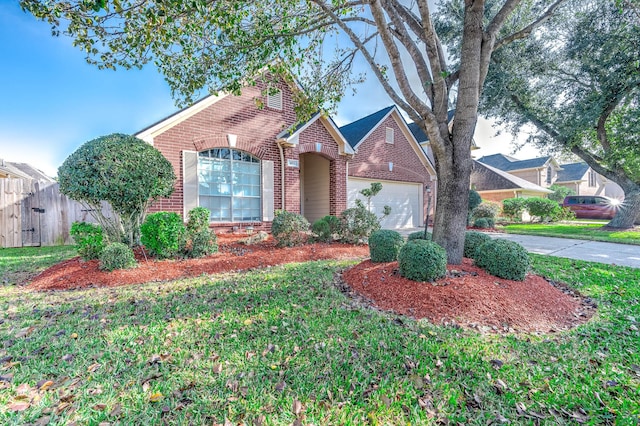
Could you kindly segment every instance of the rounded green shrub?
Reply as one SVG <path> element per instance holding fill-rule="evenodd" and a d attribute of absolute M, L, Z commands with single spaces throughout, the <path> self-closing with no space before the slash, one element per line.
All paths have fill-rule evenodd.
<path fill-rule="evenodd" d="M 432 239 L 432 233 L 428 232 L 426 234 L 426 239 L 424 231 L 417 231 L 408 235 L 407 240 L 407 241 L 418 240 L 422 240 L 431 241 Z"/>
<path fill-rule="evenodd" d="M 523 212 L 527 210 L 527 203 L 525 198 L 511 198 L 503 200 L 503 206 L 502 208 L 503 214 L 513 221 L 521 221 Z"/>
<path fill-rule="evenodd" d="M 325 219 L 326 218 L 322 218 L 315 221 L 312 225 L 311 229 L 313 234 L 316 241 L 325 242 L 332 242 L 333 238 L 330 225 Z"/>
<path fill-rule="evenodd" d="M 474 218 L 489 218 L 494 219 L 500 211 L 500 205 L 496 203 L 490 202 L 483 202 L 475 208 L 472 214 Z"/>
<path fill-rule="evenodd" d="M 491 237 L 483 233 L 475 231 L 467 231 L 465 235 L 464 249 L 463 256 L 469 258 L 475 258 L 475 253 L 478 247 L 487 242 L 491 241 Z"/>
<path fill-rule="evenodd" d="M 402 236 L 398 232 L 391 230 L 379 230 L 373 232 L 368 239 L 371 261 L 374 262 L 392 262 L 396 260 L 400 249 L 404 243 Z"/>
<path fill-rule="evenodd" d="M 105 236 L 102 228 L 98 225 L 85 222 L 74 222 L 71 227 L 70 234 L 74 240 L 77 246 L 77 253 L 85 260 L 98 259 L 107 242 L 107 238 Z"/>
<path fill-rule="evenodd" d="M 178 257 L 182 254 L 186 245 L 186 229 L 181 216 L 173 212 L 157 212 L 148 215 L 145 221 L 140 228 L 141 234 L 141 242 L 149 251 L 153 255 L 161 259 Z"/>
<path fill-rule="evenodd" d="M 488 218 L 487 218 L 481 217 L 483 218 L 478 218 L 474 220 L 474 222 L 473 226 L 476 228 L 490 228 L 489 222 Z"/>
<path fill-rule="evenodd" d="M 413 240 L 406 243 L 400 250 L 398 254 L 398 259 L 400 275 L 414 281 L 433 281 L 446 275 L 447 256 L 445 250 L 437 244 L 433 242 L 422 240 Z"/>
<path fill-rule="evenodd" d="M 478 247 L 475 253 L 475 261 L 476 265 L 493 275 L 502 278 L 513 280 L 523 281 L 530 266 L 530 261 L 529 256 L 525 248 L 521 245 L 513 241 L 498 239 L 492 240 Z"/>
<path fill-rule="evenodd" d="M 358 206 L 344 210 L 341 216 L 341 221 L 342 223 L 340 236 L 343 241 L 354 244 L 365 242 L 371 233 L 380 229 L 380 219 L 373 213 L 368 211 L 364 206 L 360 205 Z"/>
<path fill-rule="evenodd" d="M 294 246 L 302 244 L 306 241 L 306 234 L 309 229 L 309 222 L 301 215 L 293 212 L 283 211 L 277 211 L 273 219 L 271 231 L 273 236 L 276 241 L 278 246 Z"/>
<path fill-rule="evenodd" d="M 186 226 L 187 238 L 186 253 L 188 257 L 194 258 L 206 256 L 218 252 L 217 236 L 214 231 L 209 228 L 210 211 L 206 208 L 202 207 L 196 207 L 188 212 L 188 221 Z"/>
<path fill-rule="evenodd" d="M 134 267 L 136 264 L 135 258 L 132 250 L 125 244 L 116 242 L 110 244 L 105 247 L 100 256 L 100 262 L 99 269 L 106 271 L 111 271 L 119 269 L 126 269 Z"/>

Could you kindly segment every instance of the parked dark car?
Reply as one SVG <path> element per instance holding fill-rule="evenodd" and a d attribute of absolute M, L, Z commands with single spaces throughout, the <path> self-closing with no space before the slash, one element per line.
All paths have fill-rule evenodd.
<path fill-rule="evenodd" d="M 612 219 L 615 215 L 620 204 L 620 201 L 616 199 L 612 199 L 604 196 L 586 195 L 574 195 L 565 197 L 562 206 L 568 208 L 574 212 L 577 218 L 602 219 Z"/>

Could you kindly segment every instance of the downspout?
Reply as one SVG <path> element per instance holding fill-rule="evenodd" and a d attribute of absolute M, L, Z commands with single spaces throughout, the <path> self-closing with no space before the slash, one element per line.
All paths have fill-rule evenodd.
<path fill-rule="evenodd" d="M 285 194 L 285 160 L 283 148 L 281 144 L 277 143 L 279 149 L 281 165 L 281 209 L 286 212 L 285 199 L 286 199 Z"/>

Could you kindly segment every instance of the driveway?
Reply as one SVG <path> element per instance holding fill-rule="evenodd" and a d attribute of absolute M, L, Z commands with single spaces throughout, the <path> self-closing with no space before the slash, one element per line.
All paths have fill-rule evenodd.
<path fill-rule="evenodd" d="M 640 246 L 636 245 L 632 245 L 561 238 L 499 233 L 486 233 L 493 238 L 498 238 L 505 239 L 517 242 L 524 246 L 528 251 L 533 253 L 582 260 L 640 268 Z M 397 229 L 398 232 L 405 236 L 412 232 L 418 231 L 424 229 L 413 228 L 411 229 Z"/>

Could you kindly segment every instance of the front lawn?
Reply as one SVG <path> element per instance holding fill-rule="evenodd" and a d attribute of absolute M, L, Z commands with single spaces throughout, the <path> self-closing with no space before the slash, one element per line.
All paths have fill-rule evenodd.
<path fill-rule="evenodd" d="M 640 305 L 640 270 L 533 255 L 535 270 L 573 286 L 599 303 L 598 314 L 590 322 L 570 332 L 547 335 L 493 335 L 451 326 L 446 327 L 380 313 L 354 304 L 332 285 L 336 272 L 352 263 L 327 261 L 293 264 L 244 273 L 107 289 L 41 293 L 10 285 L 0 288 L 0 424 L 50 423 L 191 424 L 294 424 L 435 424 L 443 420 L 462 423 L 561 424 L 634 424 L 640 420 Z"/>
<path fill-rule="evenodd" d="M 534 223 L 522 224 L 510 224 L 499 228 L 508 233 L 554 237 L 560 237 L 609 242 L 640 245 L 640 230 L 624 231 L 614 231 L 601 229 L 605 222 L 589 224 L 582 223 L 576 224 L 538 224 Z"/>
<path fill-rule="evenodd" d="M 61 261 L 77 255 L 75 246 L 65 246 L 28 247 L 18 248 L 0 248 L 0 277 L 2 277 L 0 284 L 16 284 L 23 283 L 48 267 L 53 265 Z"/>

